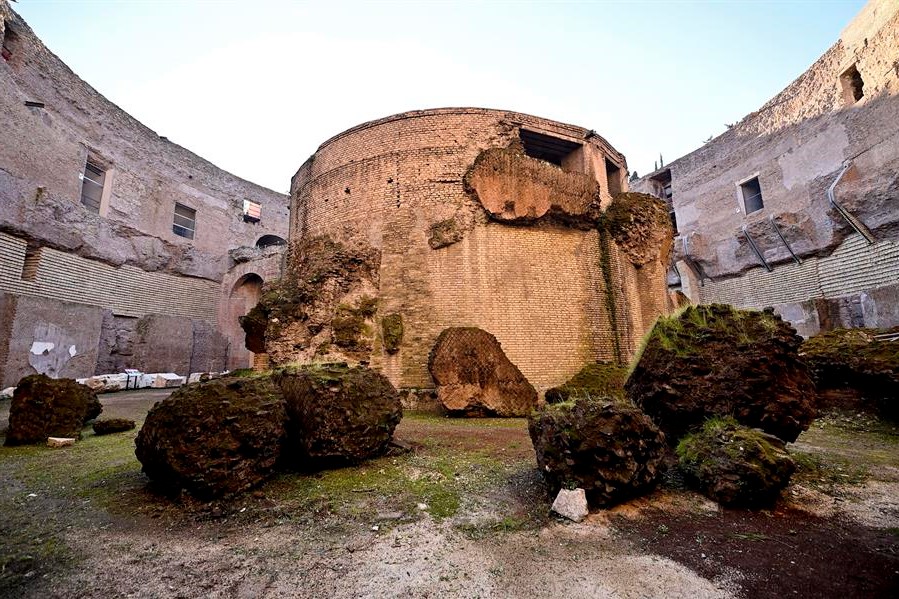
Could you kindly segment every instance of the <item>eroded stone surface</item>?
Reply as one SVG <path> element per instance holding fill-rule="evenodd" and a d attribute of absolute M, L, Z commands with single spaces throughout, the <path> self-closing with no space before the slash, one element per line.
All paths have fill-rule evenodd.
<path fill-rule="evenodd" d="M 392 439 L 393 432 L 402 417 L 401 401 L 395 389 L 383 375 L 364 367 L 349 367 L 345 364 L 323 364 L 288 369 L 278 373 L 275 378 L 284 395 L 289 418 L 287 459 L 293 464 L 305 467 L 315 468 L 343 462 L 358 462 L 383 453 Z"/>
<path fill-rule="evenodd" d="M 546 218 L 552 218 L 566 223 L 589 227 L 598 220 L 601 213 L 600 185 L 593 177 L 580 173 L 566 171 L 550 163 L 527 156 L 521 144 L 513 144 L 507 148 L 492 148 L 482 152 L 464 178 L 466 189 L 477 198 L 490 217 L 498 221 L 514 223 L 527 223 Z"/>
<path fill-rule="evenodd" d="M 659 319 L 646 341 L 645 348 L 625 386 L 628 396 L 647 413 L 673 443 L 692 429 L 697 429 L 710 415 L 733 416 L 741 424 L 762 429 L 787 441 L 794 441 L 801 432 L 807 429 L 815 415 L 815 389 L 806 367 L 797 354 L 802 340 L 791 327 L 772 312 L 738 310 L 726 305 L 689 306 L 679 315 Z"/>
<path fill-rule="evenodd" d="M 506 356 L 498 340 L 491 334 L 478 328 L 454 327 L 445 330 L 439 335 L 429 357 L 429 370 L 435 382 L 439 401 L 450 414 L 470 416 L 527 416 L 537 404 L 537 392 L 520 371 Z"/>
<path fill-rule="evenodd" d="M 529 431 L 536 454 L 538 466 L 553 491 L 563 488 L 582 487 L 591 505 L 604 506 L 612 505 L 626 498 L 638 495 L 652 488 L 662 470 L 662 460 L 666 450 L 665 437 L 644 413 L 626 402 L 596 401 L 581 398 L 568 403 L 548 405 L 535 412 L 529 419 Z"/>
<path fill-rule="evenodd" d="M 207 499 L 234 494 L 256 486 L 271 473 L 281 453 L 282 443 L 286 433 L 286 412 L 284 400 L 279 391 L 268 378 L 226 378 L 183 387 L 151 409 L 136 439 L 136 455 L 147 475 L 163 487 L 174 490 L 184 488 L 199 498 Z"/>
<path fill-rule="evenodd" d="M 707 422 L 701 430 L 682 439 L 677 448 L 680 466 L 707 496 L 723 504 L 756 507 L 771 504 L 788 483 L 795 469 L 795 463 L 786 451 L 784 442 L 775 436 L 742 426 L 732 419 L 714 419 Z"/>
<path fill-rule="evenodd" d="M 579 522 L 586 518 L 589 512 L 585 491 L 581 488 L 571 490 L 565 489 L 560 489 L 551 507 L 552 511 L 566 518 L 575 522 Z"/>
<path fill-rule="evenodd" d="M 102 407 L 93 390 L 70 379 L 52 379 L 44 375 L 32 375 L 22 379 L 16 387 L 10 407 L 9 424 L 5 444 L 9 446 L 27 444 L 44 443 L 48 437 L 80 438 L 82 429 L 86 422 L 97 417 L 102 412 Z"/>

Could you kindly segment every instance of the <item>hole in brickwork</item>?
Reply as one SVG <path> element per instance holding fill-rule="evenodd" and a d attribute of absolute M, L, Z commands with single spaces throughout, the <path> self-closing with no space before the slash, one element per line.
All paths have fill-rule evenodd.
<path fill-rule="evenodd" d="M 2 42 L 0 45 L 0 56 L 8 62 L 12 62 L 19 49 L 19 37 L 10 27 L 8 23 L 4 23 L 4 28 Z"/>
<path fill-rule="evenodd" d="M 346 189 L 345 187 L 344 193 L 348 195 L 352 192 L 348 186 Z"/>
<path fill-rule="evenodd" d="M 521 129 L 519 134 L 525 154 L 533 158 L 545 161 L 560 167 L 566 162 L 570 155 L 581 148 L 581 144 L 543 134 Z"/>
<path fill-rule="evenodd" d="M 36 244 L 29 242 L 26 248 L 21 275 L 21 280 L 28 281 L 34 281 L 36 278 L 40 263 L 42 248 Z"/>
<path fill-rule="evenodd" d="M 843 93 L 843 97 L 845 105 L 851 105 L 861 100 L 864 96 L 864 82 L 862 77 L 855 64 L 854 64 L 840 76 L 840 81 Z"/>
<path fill-rule="evenodd" d="M 610 195 L 614 196 L 622 191 L 621 184 L 621 169 L 609 160 L 605 159 L 607 182 L 607 188 Z"/>

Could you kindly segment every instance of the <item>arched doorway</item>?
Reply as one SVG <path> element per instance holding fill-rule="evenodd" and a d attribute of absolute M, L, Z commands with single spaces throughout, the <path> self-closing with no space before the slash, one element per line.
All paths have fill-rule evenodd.
<path fill-rule="evenodd" d="M 286 240 L 278 236 L 269 234 L 268 235 L 264 235 L 257 240 L 256 245 L 257 248 L 264 248 L 272 246 L 279 246 L 287 244 Z"/>
<path fill-rule="evenodd" d="M 248 368 L 252 366 L 253 355 L 244 345 L 244 334 L 238 319 L 249 312 L 258 302 L 262 292 L 263 280 L 257 273 L 248 273 L 239 278 L 232 288 L 228 302 L 227 326 L 231 349 L 229 353 L 229 371 L 238 368 Z"/>

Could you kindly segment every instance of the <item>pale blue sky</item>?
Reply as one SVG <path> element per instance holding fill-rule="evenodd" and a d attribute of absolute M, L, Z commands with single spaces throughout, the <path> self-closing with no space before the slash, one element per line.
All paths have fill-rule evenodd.
<path fill-rule="evenodd" d="M 661 152 L 668 162 L 700 146 L 705 139 L 754 110 L 792 81 L 837 40 L 842 29 L 863 6 L 864 0 L 768 2 L 343 2 L 118 0 L 95 1 L 23 0 L 13 5 L 54 53 L 100 92 L 154 130 L 237 175 L 284 192 L 297 168 L 326 138 L 361 122 L 412 109 L 465 105 L 510 109 L 565 121 L 596 130 L 627 156 L 630 170 L 647 173 Z"/>

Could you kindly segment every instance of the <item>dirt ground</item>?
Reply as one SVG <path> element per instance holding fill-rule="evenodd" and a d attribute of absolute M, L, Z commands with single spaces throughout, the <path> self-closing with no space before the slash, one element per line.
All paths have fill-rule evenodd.
<path fill-rule="evenodd" d="M 579 525 L 550 517 L 550 498 L 542 485 L 524 420 L 453 420 L 407 413 L 395 436 L 413 451 L 383 457 L 359 466 L 309 475 L 282 473 L 255 491 L 230 502 L 199 503 L 186 496 L 164 497 L 148 484 L 133 453 L 136 431 L 96 438 L 89 430 L 75 447 L 55 450 L 42 447 L 0 448 L 0 597 L 554 597 L 565 594 L 621 598 L 668 597 L 899 597 L 899 429 L 859 415 L 822 418 L 790 448 L 801 467 L 778 505 L 767 511 L 726 510 L 688 490 L 672 472 L 653 494 L 592 515 Z M 104 415 L 142 419 L 151 405 L 167 393 L 149 390 L 103 395 Z M 6 428 L 8 402 L 0 402 L 0 431 Z"/>

